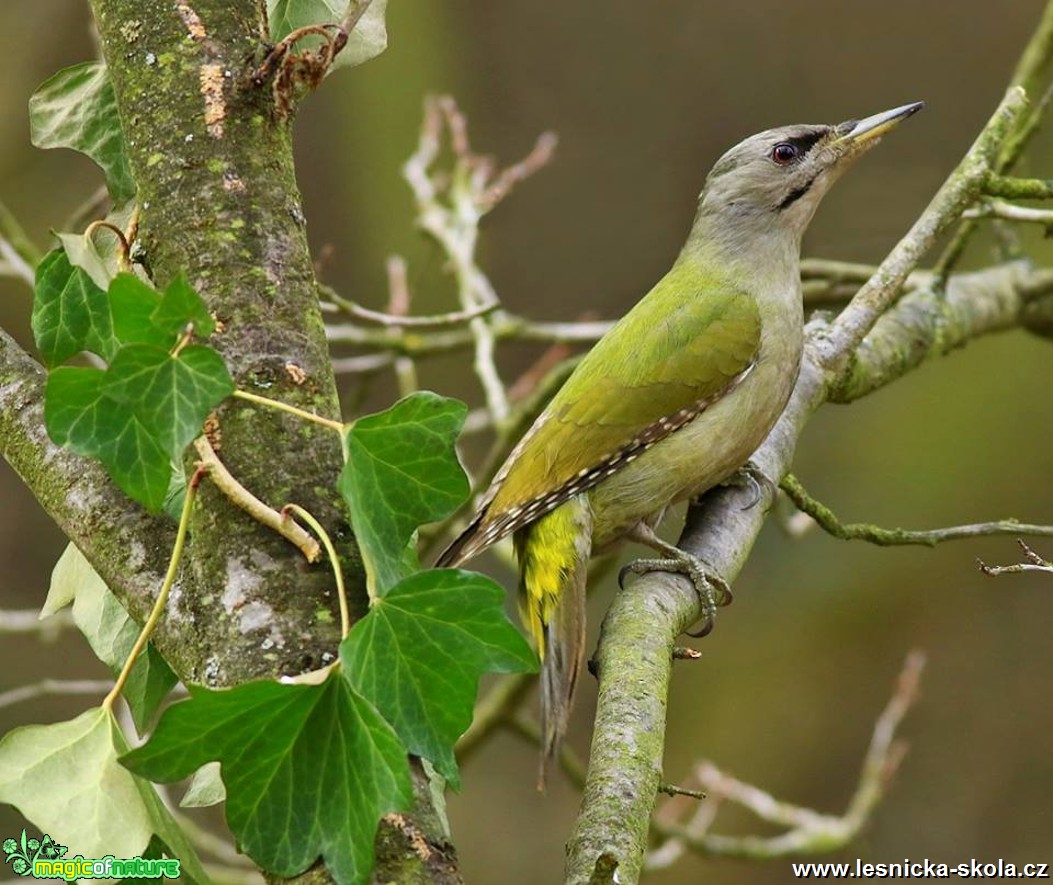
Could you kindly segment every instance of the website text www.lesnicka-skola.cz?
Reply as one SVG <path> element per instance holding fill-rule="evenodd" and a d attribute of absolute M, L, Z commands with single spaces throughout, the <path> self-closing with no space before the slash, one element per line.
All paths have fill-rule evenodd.
<path fill-rule="evenodd" d="M 908 859 L 887 863 L 867 863 L 858 859 L 853 863 L 791 863 L 791 869 L 795 878 L 812 879 L 858 878 L 867 879 L 993 879 L 1050 879 L 1050 865 L 1046 863 L 1030 863 L 1018 864 L 1001 860 L 987 862 L 975 859 L 951 864 L 926 860 L 913 861 Z"/>

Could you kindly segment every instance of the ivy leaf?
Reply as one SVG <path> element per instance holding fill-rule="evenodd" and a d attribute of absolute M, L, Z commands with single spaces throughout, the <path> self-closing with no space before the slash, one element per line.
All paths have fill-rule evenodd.
<path fill-rule="evenodd" d="M 154 289 L 130 273 L 119 273 L 111 283 L 108 290 L 113 322 L 114 332 L 119 341 L 126 344 L 154 344 L 167 350 L 174 346 L 178 338 L 178 332 L 160 328 L 153 322 L 153 316 L 160 306 L 162 298 Z"/>
<path fill-rule="evenodd" d="M 39 148 L 70 148 L 88 155 L 103 171 L 108 189 L 115 203 L 121 204 L 135 196 L 136 188 L 127 157 L 125 142 L 118 117 L 114 92 L 105 63 L 98 61 L 89 61 L 63 69 L 44 82 L 31 98 L 29 103 L 31 142 Z"/>
<path fill-rule="evenodd" d="M 63 250 L 52 250 L 42 260 L 36 270 L 33 307 L 31 323 L 38 349 L 47 366 L 55 366 L 84 350 L 89 350 L 107 359 L 112 356 L 118 345 L 113 332 L 110 309 L 106 291 L 98 286 L 85 271 L 72 265 Z"/>
<path fill-rule="evenodd" d="M 536 670 L 536 656 L 505 614 L 503 589 L 487 577 L 460 569 L 440 569 L 417 573 L 401 582 L 373 603 L 368 614 L 357 622 L 340 648 L 347 679 L 375 706 L 392 726 L 411 753 L 430 759 L 456 790 L 459 785 L 457 768 L 452 745 L 470 725 L 480 676 L 485 672 L 515 672 Z"/>
<path fill-rule="evenodd" d="M 219 761 L 226 790 L 226 817 L 241 849 L 267 871 L 286 878 L 302 872 L 321 855 L 337 883 L 366 883 L 374 861 L 374 838 L 378 822 L 384 814 L 406 808 L 413 799 L 406 752 L 389 725 L 342 677 L 331 672 L 321 685 L 285 685 L 268 681 L 250 682 L 222 692 L 191 687 L 191 699 L 168 707 L 149 741 L 120 760 L 134 772 L 156 781 L 171 782 L 187 776 L 209 761 Z"/>
<path fill-rule="evenodd" d="M 454 444 L 468 410 L 463 403 L 425 391 L 406 397 L 384 412 L 361 418 L 349 427 L 346 438 L 348 460 L 339 479 L 339 488 L 349 506 L 352 524 L 366 565 L 370 584 L 376 595 L 382 595 L 407 573 L 405 567 L 406 548 L 420 525 L 442 519 L 458 507 L 468 494 L 468 481 L 458 461 Z"/>
<path fill-rule="evenodd" d="M 296 29 L 308 25 L 341 24 L 351 6 L 350 0 L 267 0 L 271 39 L 277 42 Z M 357 66 L 381 54 L 387 47 L 387 35 L 385 19 L 387 0 L 373 0 L 349 36 L 348 43 L 335 60 L 333 68 Z"/>
<path fill-rule="evenodd" d="M 193 325 L 194 334 L 201 338 L 208 338 L 215 330 L 215 321 L 201 297 L 187 280 L 185 274 L 180 273 L 165 290 L 159 303 L 151 315 L 151 320 L 154 326 L 177 336 L 183 332 L 188 323 Z"/>
<path fill-rule="evenodd" d="M 204 344 L 175 347 L 179 332 L 191 324 L 206 335 L 214 331 L 214 322 L 201 299 L 181 275 L 160 296 L 132 274 L 121 273 L 110 283 L 108 314 L 112 319 L 112 358 L 105 372 L 99 369 L 61 366 L 50 372 L 45 391 L 45 422 L 52 440 L 80 454 L 100 459 L 114 479 L 128 495 L 156 512 L 164 505 L 173 482 L 173 462 L 178 462 L 187 444 L 197 435 L 211 410 L 233 391 L 233 382 L 220 355 Z M 52 357 L 79 349 L 72 330 L 67 341 L 52 347 Z"/>
<path fill-rule="evenodd" d="M 48 373 L 45 391 L 45 422 L 49 435 L 54 442 L 82 455 L 104 459 L 112 448 L 107 429 L 121 421 L 117 402 L 102 396 L 102 387 L 106 372 L 93 367 L 72 367 L 62 366 Z"/>
<path fill-rule="evenodd" d="M 214 406 L 233 391 L 233 383 L 221 357 L 208 346 L 190 345 L 173 355 L 163 348 L 148 344 L 133 344 L 121 348 L 106 372 L 103 393 L 122 404 L 131 407 L 145 429 L 170 458 L 178 458 L 188 443 L 198 435 L 205 420 Z"/>
<path fill-rule="evenodd" d="M 111 271 L 106 260 L 99 251 L 93 238 L 83 234 L 56 232 L 55 235 L 59 240 L 70 264 L 84 272 L 96 286 L 105 291 L 116 274 L 116 267 Z"/>
<path fill-rule="evenodd" d="M 172 473 L 171 459 L 149 428 L 144 427 L 138 416 L 104 393 L 105 373 L 100 369 L 62 366 L 49 372 L 45 390 L 45 423 L 51 440 L 77 453 L 96 458 L 102 462 L 113 479 L 130 497 L 156 512 L 163 506 Z"/>
<path fill-rule="evenodd" d="M 110 667 L 116 676 L 138 638 L 139 628 L 102 579 L 75 545 L 69 543 L 53 569 L 48 594 L 40 616 L 49 616 L 72 602 L 74 621 L 98 658 Z M 129 705 L 137 728 L 143 732 L 159 705 L 177 681 L 176 676 L 152 644 L 148 644 L 146 651 L 139 656 L 131 672 L 123 694 Z"/>
<path fill-rule="evenodd" d="M 109 457 L 103 457 L 103 462 L 114 481 L 131 497 L 141 503 L 153 512 L 158 512 L 163 507 L 171 480 L 172 466 L 168 455 L 158 442 L 152 428 L 145 427 L 136 415 L 122 414 L 120 423 L 107 429 L 117 432 L 111 448 L 107 449 Z"/>
<path fill-rule="evenodd" d="M 49 725 L 33 725 L 11 730 L 0 742 L 0 801 L 16 806 L 21 814 L 41 830 L 71 848 L 71 855 L 99 858 L 109 855 L 121 858 L 140 856 L 155 835 L 160 838 L 171 856 L 180 859 L 182 874 L 201 884 L 209 881 L 194 850 L 149 783 L 134 776 L 119 764 L 117 757 L 129 748 L 110 712 L 94 707 L 72 720 Z"/>

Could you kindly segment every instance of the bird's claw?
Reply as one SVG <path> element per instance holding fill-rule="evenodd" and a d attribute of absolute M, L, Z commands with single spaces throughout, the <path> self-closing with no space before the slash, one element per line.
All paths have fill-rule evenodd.
<path fill-rule="evenodd" d="M 751 499 L 739 508 L 744 511 L 752 508 L 760 502 L 765 492 L 769 494 L 770 500 L 774 501 L 777 493 L 777 484 L 769 477 L 753 461 L 749 461 L 723 483 L 722 485 L 748 488 L 752 495 Z"/>
<path fill-rule="evenodd" d="M 717 608 L 730 605 L 733 600 L 733 595 L 729 585 L 715 570 L 700 559 L 684 551 L 678 551 L 681 555 L 676 557 L 641 559 L 629 563 L 620 570 L 618 578 L 620 587 L 624 588 L 625 577 L 629 574 L 640 575 L 656 571 L 662 571 L 685 575 L 690 579 L 701 604 L 703 627 L 697 632 L 687 634 L 697 638 L 707 635 L 714 627 Z"/>

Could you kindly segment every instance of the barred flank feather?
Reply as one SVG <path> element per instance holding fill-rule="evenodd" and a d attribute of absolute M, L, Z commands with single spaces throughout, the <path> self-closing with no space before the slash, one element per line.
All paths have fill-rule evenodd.
<path fill-rule="evenodd" d="M 519 607 L 522 621 L 528 626 L 542 662 L 541 685 L 541 710 L 543 742 L 538 787 L 544 789 L 547 764 L 555 756 L 566 730 L 575 691 L 585 654 L 585 608 L 587 568 L 591 550 L 592 514 L 586 495 L 578 495 L 517 532 L 515 538 L 520 567 Z"/>

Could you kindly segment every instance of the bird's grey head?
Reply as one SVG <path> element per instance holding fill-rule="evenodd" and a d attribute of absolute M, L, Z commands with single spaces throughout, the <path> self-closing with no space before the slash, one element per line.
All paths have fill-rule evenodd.
<path fill-rule="evenodd" d="M 798 124 L 771 129 L 748 138 L 725 153 L 710 172 L 700 198 L 699 220 L 716 221 L 728 235 L 754 237 L 768 233 L 789 237 L 798 244 L 822 197 L 842 173 L 860 156 L 878 142 L 879 137 L 922 107 L 920 101 L 859 120 L 851 120 L 838 124 Z"/>

